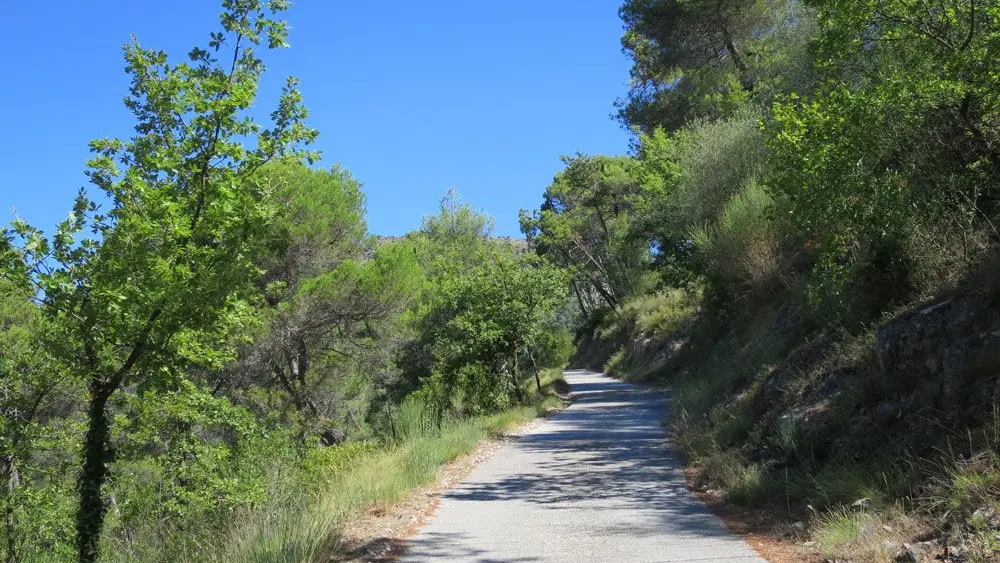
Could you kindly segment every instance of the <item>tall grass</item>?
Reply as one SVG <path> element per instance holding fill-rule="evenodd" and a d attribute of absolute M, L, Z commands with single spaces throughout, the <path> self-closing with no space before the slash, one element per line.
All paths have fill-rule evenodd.
<path fill-rule="evenodd" d="M 326 561 L 339 545 L 338 530 L 345 521 L 373 505 L 385 505 L 402 499 L 414 488 L 432 481 L 443 464 L 473 450 L 483 439 L 500 434 L 512 427 L 528 421 L 562 403 L 550 393 L 561 377 L 556 369 L 546 372 L 542 389 L 535 394 L 536 404 L 513 408 L 494 415 L 445 422 L 440 425 L 430 422 L 429 409 L 418 401 L 411 400 L 401 404 L 396 430 L 404 438 L 383 448 L 366 451 L 345 467 L 333 467 L 322 486 L 294 502 L 276 504 L 260 512 L 247 514 L 226 540 L 219 559 L 228 563 L 302 563 Z M 533 380 L 524 387 L 534 387 Z"/>

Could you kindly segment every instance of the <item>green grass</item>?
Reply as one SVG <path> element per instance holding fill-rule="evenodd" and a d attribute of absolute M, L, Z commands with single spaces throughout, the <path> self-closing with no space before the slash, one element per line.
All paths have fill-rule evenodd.
<path fill-rule="evenodd" d="M 922 529 L 919 521 L 913 518 L 901 506 L 893 505 L 876 511 L 872 511 L 855 507 L 839 507 L 825 513 L 813 523 L 812 537 L 822 555 L 838 560 L 844 560 L 860 563 L 885 563 L 893 561 L 903 542 L 909 540 Z"/>
<path fill-rule="evenodd" d="M 558 370 L 548 370 L 543 375 L 540 393 L 532 379 L 524 385 L 532 389 L 533 405 L 517 407 L 493 415 L 447 422 L 438 429 L 422 422 L 421 404 L 405 405 L 407 422 L 406 439 L 386 449 L 366 452 L 345 468 L 332 471 L 327 482 L 308 498 L 271 507 L 265 512 L 248 515 L 229 538 L 220 561 L 236 563 L 296 563 L 325 561 L 339 546 L 337 531 L 343 522 L 372 506 L 389 504 L 405 497 L 411 490 L 432 481 L 443 464 L 473 450 L 484 439 L 495 436 L 560 406 L 562 402 L 551 393 L 565 385 Z"/>
<path fill-rule="evenodd" d="M 825 554 L 835 554 L 846 545 L 863 539 L 863 535 L 871 526 L 871 517 L 866 514 L 842 508 L 830 512 L 821 517 L 813 536 Z"/>
<path fill-rule="evenodd" d="M 981 455 L 967 462 L 957 464 L 946 474 L 945 503 L 950 510 L 974 510 L 978 507 L 997 502 L 1000 497 L 1000 467 L 998 467 L 998 459 L 995 453 Z"/>

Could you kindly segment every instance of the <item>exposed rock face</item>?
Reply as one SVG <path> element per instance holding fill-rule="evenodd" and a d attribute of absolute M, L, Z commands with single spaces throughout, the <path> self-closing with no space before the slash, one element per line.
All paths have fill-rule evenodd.
<path fill-rule="evenodd" d="M 889 322 L 878 330 L 875 344 L 877 360 L 885 379 L 886 392 L 904 395 L 923 388 L 939 387 L 934 395 L 939 407 L 974 407 L 985 401 L 991 401 L 997 391 L 993 382 L 1000 373 L 1000 304 L 994 296 L 987 294 L 967 294 L 944 300 L 905 314 Z"/>
<path fill-rule="evenodd" d="M 937 547 L 933 542 L 923 542 L 916 544 L 903 544 L 903 549 L 895 556 L 894 561 L 900 563 L 919 563 L 930 557 L 931 553 L 935 551 Z"/>

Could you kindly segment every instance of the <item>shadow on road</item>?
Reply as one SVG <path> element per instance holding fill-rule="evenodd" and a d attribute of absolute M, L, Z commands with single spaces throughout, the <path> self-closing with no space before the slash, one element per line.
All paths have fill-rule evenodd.
<path fill-rule="evenodd" d="M 688 490 L 679 460 L 667 449 L 661 421 L 666 412 L 666 397 L 656 390 L 628 385 L 614 380 L 572 373 L 568 374 L 575 403 L 514 445 L 481 473 L 443 496 L 442 510 L 459 511 L 473 519 L 482 518 L 482 526 L 501 526 L 510 530 L 511 540 L 520 530 L 552 524 L 552 534 L 560 534 L 559 523 L 570 523 L 583 542 L 624 546 L 651 545 L 658 551 L 672 549 L 697 553 L 700 546 L 737 556 L 712 560 L 752 560 L 752 553 Z M 441 560 L 489 562 L 493 552 L 468 548 L 484 541 L 476 522 L 467 523 L 477 538 L 456 537 L 436 531 L 422 534 L 410 541 L 408 551 L 427 561 Z M 504 561 L 534 561 L 551 560 L 542 556 Z M 632 560 L 622 551 L 623 560 Z M 496 544 L 506 543 L 502 536 Z"/>

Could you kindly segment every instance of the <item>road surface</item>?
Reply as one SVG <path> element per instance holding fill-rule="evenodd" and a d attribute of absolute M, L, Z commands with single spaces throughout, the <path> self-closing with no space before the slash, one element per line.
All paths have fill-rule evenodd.
<path fill-rule="evenodd" d="M 434 517 L 418 535 L 409 541 L 404 563 L 440 562 L 501 563 L 541 562 L 594 563 L 632 562 L 709 562 L 764 563 L 744 541 L 730 534 L 723 524 L 687 489 L 679 460 L 667 449 L 660 423 L 666 408 L 665 398 L 658 392 L 626 384 L 593 372 L 573 371 L 566 374 L 576 402 L 475 469 L 461 485 L 445 493 Z"/>

